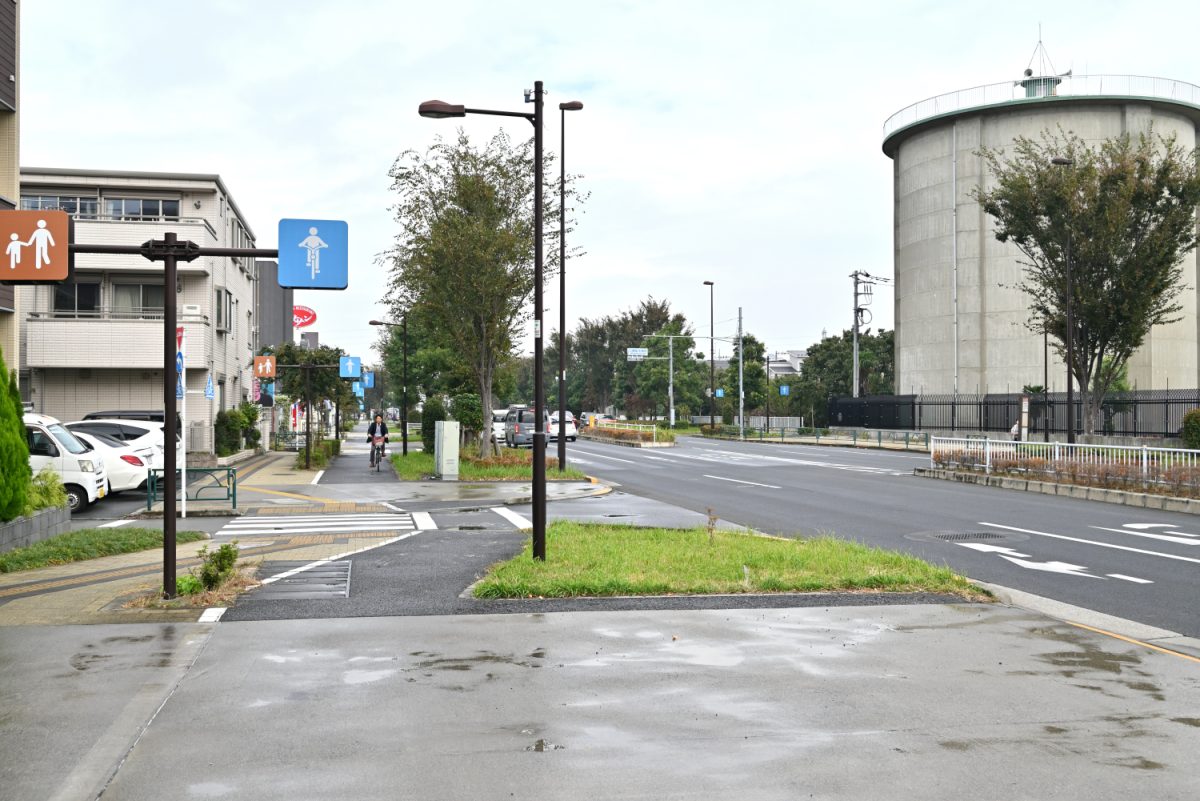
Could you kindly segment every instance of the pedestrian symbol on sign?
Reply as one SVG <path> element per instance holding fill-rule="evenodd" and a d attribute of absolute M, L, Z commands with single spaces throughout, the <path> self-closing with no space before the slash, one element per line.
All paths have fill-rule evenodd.
<path fill-rule="evenodd" d="M 38 219 L 37 227 L 31 234 L 28 242 L 22 242 L 17 232 L 10 235 L 10 242 L 5 250 L 9 257 L 10 269 L 15 270 L 21 262 L 21 248 L 31 246 L 35 247 L 35 269 L 41 270 L 44 263 L 48 265 L 51 261 L 48 248 L 56 245 L 55 241 L 51 233 L 47 228 L 46 220 Z"/>

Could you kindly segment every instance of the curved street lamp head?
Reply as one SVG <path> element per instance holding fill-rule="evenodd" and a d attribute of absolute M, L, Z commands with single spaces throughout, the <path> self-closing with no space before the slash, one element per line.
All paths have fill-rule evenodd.
<path fill-rule="evenodd" d="M 1062 166 L 1072 166 L 1074 163 L 1072 159 L 1060 156 L 1056 156 L 1051 159 L 1051 164 Z"/>
<path fill-rule="evenodd" d="M 713 286 L 715 282 L 708 280 L 707 280 L 703 282 L 703 284 L 709 286 Z"/>
<path fill-rule="evenodd" d="M 561 111 L 577 111 L 583 109 L 583 103 L 579 101 L 569 101 L 558 104 Z"/>
<path fill-rule="evenodd" d="M 381 326 L 387 324 L 382 321 L 376 320 L 370 320 L 368 325 L 377 326 Z"/>
<path fill-rule="evenodd" d="M 455 117 L 462 117 L 466 116 L 465 106 L 452 104 L 437 100 L 424 101 L 419 106 L 419 114 L 423 117 L 437 119 Z"/>

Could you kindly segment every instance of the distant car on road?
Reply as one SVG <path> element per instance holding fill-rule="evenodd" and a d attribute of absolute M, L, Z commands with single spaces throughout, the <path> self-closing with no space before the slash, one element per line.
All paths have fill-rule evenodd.
<path fill-rule="evenodd" d="M 577 438 L 578 432 L 575 420 L 573 415 L 568 409 L 565 416 L 565 424 L 560 425 L 558 415 L 551 416 L 550 435 L 550 439 L 557 440 L 559 436 L 565 437 L 567 441 L 574 442 Z"/>
<path fill-rule="evenodd" d="M 536 419 L 535 410 L 527 406 L 514 406 L 507 410 L 505 421 L 505 443 L 507 447 L 532 446 L 536 427 Z M 548 414 L 543 410 L 541 423 L 545 432 L 549 433 L 550 426 Z"/>
<path fill-rule="evenodd" d="M 128 419 L 87 419 L 82 421 L 66 423 L 65 427 L 70 431 L 104 435 L 123 441 L 137 450 L 145 446 L 151 446 L 155 449 L 153 461 L 150 468 L 161 469 L 164 464 L 164 436 L 162 424 L 148 421 Z M 177 468 L 182 462 L 182 454 L 177 454 Z"/>
<path fill-rule="evenodd" d="M 493 410 L 492 415 L 492 435 L 496 442 L 502 442 L 505 438 L 505 421 L 508 410 Z"/>

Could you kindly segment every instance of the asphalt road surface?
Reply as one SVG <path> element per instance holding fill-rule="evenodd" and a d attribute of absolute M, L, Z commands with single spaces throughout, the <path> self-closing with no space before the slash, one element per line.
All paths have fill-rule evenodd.
<path fill-rule="evenodd" d="M 914 477 L 911 470 L 930 463 L 926 454 L 728 441 L 681 437 L 674 449 L 633 449 L 582 440 L 569 445 L 568 462 L 590 474 L 618 484 L 622 491 L 702 512 L 710 509 L 721 518 L 768 533 L 811 536 L 824 533 L 921 556 L 971 577 L 1195 637 L 1200 635 L 1196 604 L 1200 591 L 1200 520 L 1193 516 Z"/>

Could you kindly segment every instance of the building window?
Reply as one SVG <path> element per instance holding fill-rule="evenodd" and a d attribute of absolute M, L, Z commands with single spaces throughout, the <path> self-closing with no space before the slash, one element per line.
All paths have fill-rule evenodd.
<path fill-rule="evenodd" d="M 164 306 L 164 293 L 162 284 L 116 284 L 113 288 L 113 310 L 116 315 L 124 317 L 144 317 L 148 316 L 159 317 L 163 314 Z"/>
<path fill-rule="evenodd" d="M 98 316 L 100 308 L 100 283 L 60 283 L 55 285 L 54 304 L 54 317 L 93 317 Z"/>
<path fill-rule="evenodd" d="M 77 218 L 88 219 L 94 219 L 98 216 L 99 206 L 99 198 L 74 195 L 69 196 L 51 195 L 26 195 L 21 198 L 21 209 L 26 210 L 63 210 Z"/>
<path fill-rule="evenodd" d="M 105 198 L 105 214 L 109 219 L 120 220 L 179 220 L 179 200 L 124 198 Z"/>
<path fill-rule="evenodd" d="M 233 325 L 233 296 L 227 289 L 218 287 L 215 291 L 216 330 L 220 332 L 229 332 Z"/>

